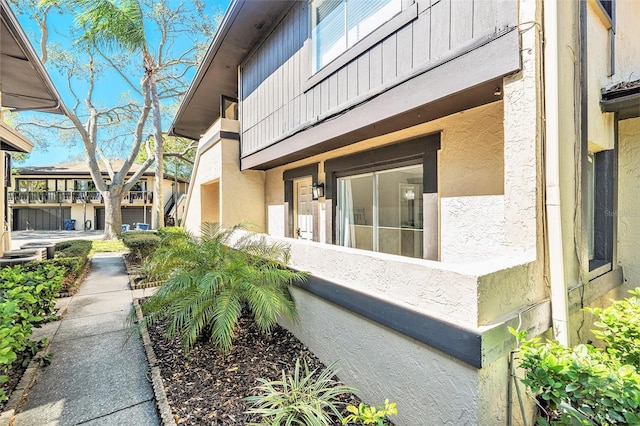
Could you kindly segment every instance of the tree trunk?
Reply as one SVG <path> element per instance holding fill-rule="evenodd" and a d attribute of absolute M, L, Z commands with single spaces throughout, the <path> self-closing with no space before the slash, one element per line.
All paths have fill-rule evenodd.
<path fill-rule="evenodd" d="M 104 240 L 112 240 L 117 239 L 121 236 L 122 230 L 122 216 L 121 211 L 122 197 L 122 193 L 111 190 L 101 193 L 104 199 L 105 209 L 105 219 Z"/>
<path fill-rule="evenodd" d="M 163 152 L 163 138 L 161 116 L 159 98 L 157 91 L 155 73 L 151 73 L 149 80 L 149 85 L 153 115 L 154 139 L 155 175 L 154 194 L 155 204 L 155 224 L 158 229 L 165 226 L 164 197 L 164 187 L 163 183 L 164 175 Z M 146 57 L 145 64 L 151 64 L 153 60 L 149 57 Z M 148 52 L 144 54 L 148 55 Z"/>

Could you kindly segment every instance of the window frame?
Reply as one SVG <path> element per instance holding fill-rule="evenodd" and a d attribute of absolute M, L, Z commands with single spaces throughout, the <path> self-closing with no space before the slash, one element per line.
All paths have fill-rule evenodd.
<path fill-rule="evenodd" d="M 437 152 L 440 148 L 440 133 L 435 133 L 418 137 L 413 139 L 401 141 L 366 151 L 326 160 L 324 165 L 325 177 L 325 196 L 331 205 L 327 207 L 327 217 L 331 217 L 331 233 L 327 232 L 328 243 L 336 245 L 339 237 L 336 222 L 337 206 L 337 178 L 377 171 L 381 171 L 419 164 L 423 164 L 423 194 L 437 193 L 438 189 L 437 162 Z"/>
<path fill-rule="evenodd" d="M 347 49 L 323 67 L 317 70 L 313 71 L 313 42 L 312 35 L 313 9 L 310 2 L 308 17 L 308 22 L 309 32 L 308 37 L 310 42 L 308 48 L 308 61 L 309 77 L 302 87 L 303 92 L 307 92 L 334 73 L 351 62 L 390 35 L 414 20 L 418 18 L 418 7 L 417 3 L 407 4 L 406 0 L 402 0 L 402 8 L 400 12 L 354 44 L 352 47 Z"/>
<path fill-rule="evenodd" d="M 615 220 L 616 216 L 615 199 L 615 184 L 616 152 L 614 148 L 593 153 L 594 167 L 593 203 L 594 207 L 593 216 L 593 257 L 587 256 L 588 261 L 589 281 L 613 269 Z M 587 226 L 587 242 L 591 237 L 588 230 L 591 225 L 586 218 L 584 222 Z M 589 208 L 587 199 L 585 209 Z"/>

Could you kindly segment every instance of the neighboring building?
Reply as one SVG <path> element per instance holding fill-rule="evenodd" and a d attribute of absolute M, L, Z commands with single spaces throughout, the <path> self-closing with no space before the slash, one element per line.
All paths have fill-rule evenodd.
<path fill-rule="evenodd" d="M 0 209 L 2 220 L 0 231 L 0 255 L 11 247 L 8 201 L 5 188 L 9 186 L 11 169 L 11 152 L 29 152 L 34 145 L 17 131 L 3 121 L 2 114 L 4 109 L 15 111 L 32 110 L 55 113 L 64 113 L 64 106 L 61 99 L 47 73 L 15 16 L 11 10 L 6 0 L 0 0 L 0 178 Z"/>
<path fill-rule="evenodd" d="M 64 230 L 69 221 L 73 221 L 76 230 L 104 229 L 105 219 L 105 210 L 103 200 L 91 178 L 87 164 L 83 162 L 17 168 L 13 176 L 8 198 L 12 213 L 11 230 Z M 156 228 L 153 212 L 155 208 L 154 185 L 155 175 L 153 170 L 148 169 L 122 200 L 122 225 L 129 225 L 131 230 L 139 223 L 148 225 L 152 228 Z M 164 209 L 165 217 L 175 222 L 181 219 L 184 208 L 184 202 L 188 184 L 184 179 L 165 174 L 163 186 L 165 204 Z M 115 171 L 122 165 L 122 161 L 111 161 Z M 128 174 L 133 175 L 139 168 L 135 163 Z M 106 168 L 102 172 L 108 181 Z"/>
<path fill-rule="evenodd" d="M 491 0 L 269 1 L 233 0 L 174 120 L 171 133 L 200 141 L 185 213 L 185 228 L 196 233 L 203 221 L 220 221 L 225 227 L 248 220 L 274 239 L 291 244 L 291 266 L 312 273 L 308 283 L 293 290 L 300 322 L 285 325 L 327 363 L 340 359 L 341 379 L 358 388 L 365 401 L 375 405 L 387 398 L 398 403 L 397 425 L 522 423 L 522 417 L 510 373 L 515 342 L 508 325 L 538 335 L 552 329 L 559 339 L 575 343 L 589 338 L 583 305 L 601 305 L 640 284 L 640 219 L 637 190 L 640 186 L 640 50 L 637 36 L 640 2 L 633 0 L 544 1 L 540 0 Z M 533 402 L 527 400 L 526 417 L 533 414 Z"/>

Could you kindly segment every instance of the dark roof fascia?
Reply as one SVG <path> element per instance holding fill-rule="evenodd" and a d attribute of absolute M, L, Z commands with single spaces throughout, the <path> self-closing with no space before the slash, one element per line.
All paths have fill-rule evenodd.
<path fill-rule="evenodd" d="M 636 118 L 640 117 L 640 89 L 637 93 L 627 94 L 626 96 L 611 98 L 613 99 L 602 99 L 600 103 L 603 112 L 614 112 L 618 113 L 618 118 L 622 120 L 632 118 Z"/>
<path fill-rule="evenodd" d="M 52 105 L 44 108 L 40 105 L 26 108 L 12 109 L 19 110 L 31 109 L 37 111 L 69 115 L 68 111 L 51 79 L 21 26 L 16 16 L 15 16 L 6 0 L 0 0 L 0 17 L 2 25 L 6 27 L 25 56 L 28 62 L 27 66 L 33 69 L 36 73 L 42 84 L 42 88 L 51 97 Z"/>
<path fill-rule="evenodd" d="M 640 117 L 640 80 L 624 83 L 618 85 L 613 88 L 607 90 L 603 90 L 600 104 L 602 112 L 613 112 L 618 113 L 618 119 L 624 119 Z"/>
<path fill-rule="evenodd" d="M 221 95 L 237 97 L 237 90 L 238 68 L 244 59 L 254 51 L 257 43 L 265 38 L 279 20 L 281 16 L 296 0 L 232 0 L 200 65 L 193 80 L 182 101 L 167 134 L 183 137 L 197 141 L 220 116 L 219 101 Z M 215 103 L 212 108 L 201 108 L 191 105 L 198 92 L 206 89 L 207 97 Z M 201 118 L 206 117 L 207 125 L 190 126 L 188 116 L 195 111 Z M 256 17 L 255 10 L 259 6 L 265 13 L 266 19 L 254 26 Z M 231 60 L 231 63 L 221 68 L 212 76 L 216 63 L 224 60 Z M 224 83 L 233 81 L 236 93 L 225 93 Z M 243 33 L 251 32 L 253 36 L 242 38 Z"/>
<path fill-rule="evenodd" d="M 209 69 L 226 36 L 232 25 L 242 6 L 246 0 L 232 0 L 216 31 L 212 42 L 209 46 L 202 61 L 197 70 L 196 74 L 187 91 L 182 101 L 171 125 L 168 134 L 191 139 L 197 140 L 200 138 L 175 133 L 174 129 L 177 123 L 185 113 L 185 111 Z"/>

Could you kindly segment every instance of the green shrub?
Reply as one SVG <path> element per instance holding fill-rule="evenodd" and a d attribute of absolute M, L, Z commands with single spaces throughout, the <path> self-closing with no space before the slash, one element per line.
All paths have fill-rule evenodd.
<path fill-rule="evenodd" d="M 591 330 L 595 336 L 606 344 L 608 353 L 620 360 L 622 363 L 629 364 L 640 370 L 640 297 L 640 288 L 629 291 L 633 296 L 622 300 L 614 301 L 608 308 L 591 308 L 586 310 L 600 318 L 594 324 L 598 329 Z"/>
<path fill-rule="evenodd" d="M 300 359 L 297 359 L 293 375 L 287 375 L 283 369 L 281 380 L 271 381 L 260 378 L 261 385 L 255 387 L 261 394 L 256 396 L 246 397 L 247 402 L 257 405 L 252 409 L 247 412 L 261 415 L 265 423 L 271 425 L 290 425 L 294 424 L 305 425 L 335 425 L 334 417 L 341 421 L 342 416 L 337 407 L 340 405 L 339 398 L 342 394 L 352 393 L 356 390 L 332 379 L 336 375 L 335 363 L 326 368 L 317 375 L 317 370 L 310 371 L 306 359 L 301 366 Z"/>
<path fill-rule="evenodd" d="M 48 264 L 40 264 L 33 270 L 27 271 L 21 266 L 0 269 L 0 385 L 6 382 L 8 378 L 5 374 L 17 358 L 18 354 L 33 346 L 29 339 L 33 327 L 41 323 L 55 311 L 55 297 L 62 284 L 63 270 Z M 0 386 L 0 401 L 6 400 L 6 393 L 4 388 Z"/>
<path fill-rule="evenodd" d="M 47 316 L 54 312 L 55 304 L 55 299 L 58 291 L 62 285 L 63 271 L 62 269 L 49 264 L 44 264 L 40 263 L 35 269 L 27 271 L 21 266 L 17 266 L 0 270 L 0 297 L 4 297 L 15 288 L 21 287 L 27 290 L 32 295 L 34 300 L 29 299 L 27 302 L 30 306 L 31 311 L 40 316 Z"/>
<path fill-rule="evenodd" d="M 62 269 L 64 277 L 63 282 L 63 286 L 65 287 L 73 285 L 84 269 L 88 262 L 88 258 L 84 257 L 55 257 L 57 258 L 35 262 L 31 262 L 23 265 L 25 271 L 33 271 L 41 267 L 41 265 L 51 265 Z"/>
<path fill-rule="evenodd" d="M 521 343 L 520 353 L 521 367 L 526 371 L 523 381 L 537 397 L 543 416 L 538 419 L 539 424 L 592 424 L 603 425 L 626 424 L 640 424 L 640 375 L 637 370 L 637 340 L 638 320 L 640 316 L 640 305 L 635 297 L 630 300 L 615 302 L 607 309 L 589 309 L 602 319 L 595 324 L 602 330 L 593 332 L 609 345 L 606 351 L 584 343 L 575 347 L 566 347 L 554 341 L 543 343 L 537 338 L 526 340 L 526 333 L 511 330 Z M 639 295 L 637 288 L 632 294 Z"/>
<path fill-rule="evenodd" d="M 167 320 L 169 336 L 179 336 L 187 353 L 200 336 L 205 335 L 220 352 L 226 353 L 231 349 L 234 331 L 240 316 L 244 310 L 252 314 L 258 328 L 263 333 L 267 333 L 281 314 L 293 320 L 296 316 L 295 306 L 289 290 L 289 284 L 306 279 L 306 274 L 290 270 L 286 267 L 289 251 L 288 246 L 281 244 L 268 244 L 264 238 L 255 238 L 250 234 L 231 245 L 238 227 L 222 230 L 218 224 L 204 223 L 202 229 L 202 236 L 198 238 L 178 238 L 172 244 L 161 247 L 150 260 L 147 269 L 150 276 L 166 277 L 166 281 L 150 299 L 141 306 L 146 316 L 144 322 L 152 323 L 162 318 Z"/>
<path fill-rule="evenodd" d="M 123 244 L 140 260 L 145 260 L 160 246 L 160 238 L 155 232 L 147 231 L 129 231 L 122 234 Z"/>
<path fill-rule="evenodd" d="M 167 237 L 174 236 L 184 237 L 188 236 L 188 234 L 182 227 L 174 226 L 167 226 L 169 227 L 165 227 L 158 229 L 157 234 L 163 239 Z"/>
<path fill-rule="evenodd" d="M 546 416 L 538 421 L 542 424 L 551 420 L 556 420 L 563 424 L 571 424 L 571 417 L 575 418 L 575 414 L 563 408 L 564 403 L 575 409 L 584 418 L 602 425 L 609 424 L 640 424 L 640 416 L 637 411 L 640 406 L 640 376 L 632 366 L 623 364 L 606 353 L 590 345 L 579 345 L 573 348 L 569 348 L 555 342 L 541 343 L 535 339 L 523 342 L 521 349 L 521 366 L 526 370 L 526 376 L 522 381 L 537 395 Z"/>
<path fill-rule="evenodd" d="M 89 254 L 92 249 L 92 242 L 89 240 L 69 240 L 56 243 L 56 257 L 79 257 L 88 258 Z"/>

